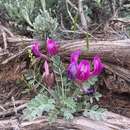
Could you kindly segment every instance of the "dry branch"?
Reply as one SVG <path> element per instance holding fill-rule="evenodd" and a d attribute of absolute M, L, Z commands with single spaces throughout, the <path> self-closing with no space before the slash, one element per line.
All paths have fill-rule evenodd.
<path fill-rule="evenodd" d="M 26 103 L 19 106 L 14 109 L 14 107 L 12 110 L 12 108 L 6 111 L 0 112 L 0 117 L 3 117 L 11 115 L 15 113 L 15 109 L 16 111 L 20 111 L 24 109 L 25 107 L 26 109 L 27 104 Z"/>
<path fill-rule="evenodd" d="M 87 25 L 88 27 L 87 23 L 87 20 L 86 20 L 83 8 L 83 2 L 82 4 L 83 0 L 78 0 L 79 12 L 81 21 L 83 28 L 83 29 L 87 30 Z"/>

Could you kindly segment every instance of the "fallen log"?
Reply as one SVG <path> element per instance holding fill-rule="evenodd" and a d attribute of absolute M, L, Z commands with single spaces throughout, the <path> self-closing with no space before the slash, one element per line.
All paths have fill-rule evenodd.
<path fill-rule="evenodd" d="M 90 118 L 80 117 L 76 117 L 71 121 L 68 122 L 61 119 L 59 119 L 54 123 L 50 126 L 48 123 L 47 118 L 43 117 L 39 119 L 33 121 L 29 121 L 19 122 L 19 121 L 15 119 L 5 120 L 1 120 L 0 123 L 0 129 L 6 129 L 10 128 L 17 129 L 15 128 L 22 130 L 37 130 L 42 128 L 43 129 L 47 129 L 45 128 L 53 126 L 53 128 L 57 128 L 57 130 L 62 127 L 63 128 L 71 129 L 76 130 L 129 130 L 130 128 L 130 119 L 126 117 L 116 114 L 115 114 L 111 112 L 105 112 L 104 114 L 105 118 L 101 121 L 97 121 L 89 119 Z"/>
<path fill-rule="evenodd" d="M 85 40 L 66 41 L 59 41 L 60 44 L 61 42 L 60 53 L 65 58 L 67 59 L 71 52 L 75 50 L 80 49 L 82 50 L 82 56 L 86 57 L 87 59 L 91 59 L 95 56 L 93 55 L 99 55 L 102 59 L 105 64 L 107 65 L 104 67 L 110 71 L 111 71 L 127 81 L 130 82 L 130 43 L 130 39 L 125 39 L 127 40 L 111 41 L 90 41 L 88 46 Z M 10 46 L 14 44 L 15 44 L 15 47 L 19 46 L 23 46 L 23 45 L 27 48 L 29 48 L 25 46 L 30 46 L 33 40 L 34 39 L 29 39 L 25 37 L 7 37 L 7 42 L 9 45 Z M 18 56 L 22 53 L 24 53 L 23 49 L 22 51 L 18 52 L 10 57 L 9 57 L 2 62 L 2 64 L 5 64 L 12 60 Z"/>
<path fill-rule="evenodd" d="M 128 82 L 129 83 L 124 83 L 125 85 L 125 87 L 117 87 L 118 85 L 114 87 L 112 86 L 114 85 L 109 85 L 114 92 L 118 92 L 117 91 L 121 93 L 124 92 L 130 93 L 130 70 L 130 39 L 125 39 L 127 40 L 111 41 L 90 41 L 88 46 L 85 40 L 63 41 L 59 41 L 59 43 L 61 43 L 60 49 L 60 53 L 63 58 L 69 60 L 70 53 L 74 51 L 74 50 L 81 49 L 82 51 L 82 56 L 88 59 L 92 59 L 95 55 L 99 55 L 102 59 L 105 65 L 105 69 L 106 69 L 117 75 L 121 78 Z M 26 49 L 24 49 L 9 57 L 2 62 L 2 64 L 5 64 L 12 60 L 20 55 L 22 55 L 30 46 L 33 40 L 34 39 L 30 39 L 23 37 L 7 37 L 7 42 L 9 46 L 10 46 L 14 44 L 16 45 L 13 47 L 16 47 L 24 45 Z M 120 89 L 119 88 L 122 88 L 122 90 Z"/>
<path fill-rule="evenodd" d="M 82 50 L 82 55 L 89 59 L 92 59 L 94 55 L 98 55 L 101 56 L 102 60 L 105 62 L 112 63 L 116 65 L 118 65 L 130 70 L 130 39 L 125 39 L 127 40 L 111 41 L 90 41 L 88 46 L 85 40 L 65 41 L 58 41 L 61 42 L 60 53 L 60 54 L 64 56 L 68 56 L 69 54 L 75 50 L 80 49 Z M 16 47 L 19 46 L 23 46 L 23 44 L 28 46 L 33 40 L 34 39 L 30 39 L 23 37 L 7 37 L 7 42 L 9 45 L 10 47 L 14 42 Z"/>
<path fill-rule="evenodd" d="M 89 43 L 89 47 L 87 44 L 85 40 L 73 41 L 66 41 L 65 44 L 62 45 L 60 49 L 61 51 L 61 55 L 65 55 L 64 56 L 69 54 L 75 50 L 80 49 L 83 51 L 82 54 L 85 57 L 89 59 L 91 59 L 95 56 L 93 55 L 99 55 L 102 59 L 105 62 L 112 63 L 116 65 L 118 65 L 130 70 L 130 39 L 126 39 L 128 40 L 111 41 L 92 41 Z M 88 46 L 88 48 L 86 47 Z"/>

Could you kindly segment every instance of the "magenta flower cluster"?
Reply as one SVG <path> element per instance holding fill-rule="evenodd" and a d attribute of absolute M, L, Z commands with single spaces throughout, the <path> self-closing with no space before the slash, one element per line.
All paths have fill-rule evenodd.
<path fill-rule="evenodd" d="M 48 87 L 52 87 L 54 82 L 54 76 L 53 72 L 50 72 L 49 65 L 47 61 L 45 61 L 43 66 L 43 70 L 44 70 L 42 78 L 44 82 Z M 49 56 L 53 56 L 57 54 L 58 53 L 58 49 L 59 47 L 56 41 L 53 40 L 48 38 L 47 40 L 46 47 L 47 51 L 49 55 Z M 34 41 L 32 47 L 32 51 L 33 55 L 37 58 L 41 58 L 42 57 L 42 53 L 40 51 L 40 42 L 38 41 Z"/>
<path fill-rule="evenodd" d="M 47 38 L 47 41 L 46 45 L 47 51 L 50 56 L 53 56 L 57 54 L 58 52 L 59 46 L 57 42 L 52 39 Z M 37 57 L 38 58 L 42 56 L 42 53 L 40 51 L 40 42 L 38 41 L 34 41 L 32 47 L 32 51 L 33 55 Z"/>
<path fill-rule="evenodd" d="M 71 54 L 71 56 L 70 63 L 67 68 L 67 75 L 69 79 L 73 80 L 77 80 L 81 82 L 83 82 L 87 80 L 91 77 L 99 75 L 102 71 L 103 67 L 103 65 L 99 56 L 95 56 L 93 60 L 93 67 L 94 65 L 92 72 L 91 69 L 89 61 L 84 59 L 79 62 L 81 63 L 78 63 L 79 57 L 81 53 L 81 51 L 79 50 L 76 51 Z M 47 43 L 46 45 L 47 51 L 49 55 L 49 56 L 53 56 L 57 54 L 59 49 L 59 46 L 57 42 L 52 39 L 47 38 L 49 39 L 47 39 Z M 37 58 L 42 56 L 42 53 L 40 51 L 40 43 L 37 41 L 35 41 L 32 46 L 32 51 L 33 53 Z"/>
<path fill-rule="evenodd" d="M 87 80 L 91 77 L 99 75 L 102 71 L 103 67 L 103 65 L 99 56 L 95 56 L 93 60 L 93 64 L 94 66 L 93 71 L 91 71 L 90 64 L 88 60 L 81 60 L 79 64 L 78 61 L 79 57 L 81 53 L 81 52 L 82 51 L 78 50 L 76 51 L 71 54 L 71 58 L 70 63 L 67 69 L 67 75 L 69 79 L 74 80 L 80 80 L 78 81 L 83 82 Z"/>

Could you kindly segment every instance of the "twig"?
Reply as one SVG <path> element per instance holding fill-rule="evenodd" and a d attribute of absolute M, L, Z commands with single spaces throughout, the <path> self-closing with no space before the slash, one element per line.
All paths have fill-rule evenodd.
<path fill-rule="evenodd" d="M 125 24 L 130 24 L 130 19 L 124 18 L 113 18 L 109 21 L 121 22 Z"/>
<path fill-rule="evenodd" d="M 6 34 L 4 30 L 2 29 L 1 28 L 3 38 L 4 46 L 5 51 L 7 48 L 7 43 Z"/>
<path fill-rule="evenodd" d="M 1 25 L 0 24 L 0 28 L 4 30 L 7 34 L 9 34 L 10 37 L 14 37 L 13 33 L 8 29 L 5 27 Z"/>
<path fill-rule="evenodd" d="M 16 106 L 27 103 L 28 100 L 16 100 L 15 102 L 14 100 L 15 106 Z M 3 105 L 0 106 L 5 107 L 7 107 L 5 108 L 13 106 L 13 103 L 12 102 L 8 102 Z"/>
<path fill-rule="evenodd" d="M 50 61 L 49 56 L 48 58 L 45 54 L 41 54 L 42 58 L 48 61 Z"/>
<path fill-rule="evenodd" d="M 6 109 L 2 106 L 0 104 L 0 109 L 3 109 L 1 110 L 6 111 Z"/>
<path fill-rule="evenodd" d="M 16 37 L 7 37 L 7 42 L 10 43 L 17 43 L 18 46 L 20 44 L 23 43 L 21 44 L 28 43 L 32 44 L 30 43 L 36 39 L 34 39 L 23 37 L 18 37 L 14 36 Z M 0 40 L 2 40 L 1 37 Z M 18 43 L 19 43 L 19 44 L 18 45 Z"/>
<path fill-rule="evenodd" d="M 75 23 L 76 27 L 78 28 L 78 30 L 86 35 L 87 34 L 89 35 L 95 39 L 97 39 L 97 38 L 95 38 L 92 34 L 89 33 L 87 31 L 85 31 L 87 29 L 87 26 L 86 25 L 87 25 L 87 23 L 83 24 L 84 25 L 84 29 L 81 27 L 77 23 L 75 23 L 75 21 L 70 11 L 69 11 L 67 0 L 66 0 L 66 8 L 67 8 L 67 12 L 68 12 L 70 18 L 74 24 Z M 80 7 L 82 12 L 82 5 L 80 5 L 81 7 Z M 85 16 L 82 16 L 82 19 L 83 19 L 83 17 L 85 18 Z M 81 13 L 82 15 L 85 15 Z M 82 20 L 81 20 L 83 22 Z M 84 29 L 86 29 L 84 30 Z M 86 20 L 86 19 L 85 19 Z"/>
<path fill-rule="evenodd" d="M 15 101 L 14 97 L 12 97 L 12 101 L 14 109 L 15 115 L 17 115 L 17 110 L 15 105 Z"/>
<path fill-rule="evenodd" d="M 14 112 L 14 109 L 10 109 L 6 111 L 2 112 L 0 112 L 0 117 L 2 117 L 14 114 L 15 112 L 16 110 L 17 112 L 23 110 L 25 107 L 26 109 L 27 104 L 25 104 L 27 103 L 23 104 L 15 108 L 15 110 Z"/>
<path fill-rule="evenodd" d="M 48 125 L 48 122 L 46 118 L 44 116 L 44 118 L 32 121 L 28 122 L 29 121 L 25 122 L 24 122 L 20 125 L 23 127 L 30 126 L 28 125 L 36 124 L 34 125 L 41 123 L 47 123 Z"/>
<path fill-rule="evenodd" d="M 78 8 L 69 0 L 67 0 L 68 4 L 70 4 L 71 8 L 72 6 L 77 12 L 78 10 Z"/>
<path fill-rule="evenodd" d="M 65 29 L 64 22 L 63 23 L 63 18 L 62 14 L 60 15 L 61 19 L 61 28 Z"/>
<path fill-rule="evenodd" d="M 66 5 L 67 11 L 69 15 L 69 16 L 73 23 L 75 23 L 75 21 L 70 11 L 69 10 L 68 4 L 68 0 L 66 0 Z M 80 31 L 81 29 L 77 23 L 76 22 L 76 26 Z"/>
<path fill-rule="evenodd" d="M 83 25 L 83 29 L 87 30 L 87 22 L 84 14 L 82 2 L 83 2 L 83 0 L 79 0 L 78 3 L 79 7 L 79 11 L 82 27 Z"/>
<path fill-rule="evenodd" d="M 27 49 L 31 48 L 31 46 L 28 46 L 26 47 L 18 53 L 10 57 L 2 62 L 2 64 L 6 64 L 13 59 L 19 56 L 24 53 Z"/>
<path fill-rule="evenodd" d="M 61 31 L 65 33 L 70 33 L 79 34 L 83 34 L 85 33 L 78 30 L 74 31 L 65 29 L 61 29 Z"/>
<path fill-rule="evenodd" d="M 9 51 L 7 50 L 3 50 L 3 48 L 1 52 L 0 50 L 0 56 L 1 56 L 9 54 Z"/>

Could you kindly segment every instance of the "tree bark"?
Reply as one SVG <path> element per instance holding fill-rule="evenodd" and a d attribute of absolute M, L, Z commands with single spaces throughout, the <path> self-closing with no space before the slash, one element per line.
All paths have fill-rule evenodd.
<path fill-rule="evenodd" d="M 89 44 L 89 48 L 87 48 L 87 44 L 85 40 L 75 41 L 66 41 L 64 45 L 61 46 L 60 51 L 61 49 L 61 54 L 64 55 L 64 56 L 69 54 L 75 50 L 80 49 L 82 50 L 82 55 L 87 58 L 90 59 L 92 59 L 95 55 L 99 55 L 102 59 L 104 62 L 113 63 L 113 64 L 121 66 L 125 68 L 126 69 L 130 70 L 130 39 L 126 39 L 128 40 L 111 41 L 91 41 Z"/>

